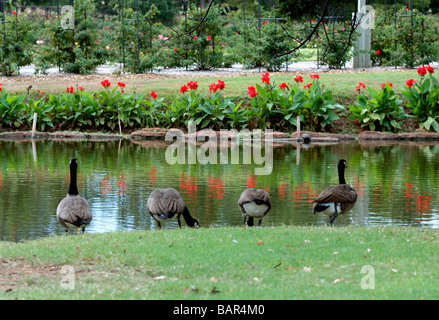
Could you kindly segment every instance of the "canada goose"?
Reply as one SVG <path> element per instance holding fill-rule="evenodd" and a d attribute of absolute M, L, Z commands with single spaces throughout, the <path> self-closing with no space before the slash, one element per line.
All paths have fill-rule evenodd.
<path fill-rule="evenodd" d="M 92 220 L 92 215 L 89 203 L 83 197 L 79 196 L 77 185 L 77 172 L 78 164 L 77 159 L 73 158 L 70 162 L 70 184 L 68 194 L 58 205 L 56 215 L 59 222 L 64 228 L 67 234 L 69 228 L 77 228 L 78 232 L 82 229 L 82 233 L 84 233 L 85 228 Z"/>
<path fill-rule="evenodd" d="M 180 218 L 181 214 L 189 227 L 199 227 L 200 225 L 198 221 L 191 216 L 187 207 L 185 203 L 181 197 L 178 191 L 172 188 L 168 188 L 166 189 L 156 189 L 151 193 L 147 203 L 147 209 L 150 214 L 158 223 L 159 228 L 161 228 L 161 221 L 173 218 L 176 215 L 179 227 L 181 228 L 181 223 Z"/>
<path fill-rule="evenodd" d="M 247 223 L 248 226 L 254 226 L 253 219 L 255 218 L 259 218 L 258 226 L 260 226 L 263 219 L 268 213 L 271 208 L 271 200 L 268 192 L 263 189 L 248 188 L 242 192 L 238 202 L 242 213 L 243 219 L 243 224 L 245 224 L 247 215 L 249 217 Z"/>
<path fill-rule="evenodd" d="M 351 210 L 354 206 L 357 199 L 357 193 L 352 187 L 346 184 L 344 172 L 347 167 L 346 160 L 341 159 L 338 164 L 339 185 L 329 187 L 323 190 L 317 198 L 313 202 L 313 213 L 322 212 L 330 216 L 329 224 L 333 225 L 338 215 L 343 214 Z"/>

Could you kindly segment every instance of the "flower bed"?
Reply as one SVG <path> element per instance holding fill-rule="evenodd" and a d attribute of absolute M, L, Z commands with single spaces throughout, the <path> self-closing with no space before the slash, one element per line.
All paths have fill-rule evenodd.
<path fill-rule="evenodd" d="M 359 130 L 398 132 L 402 131 L 401 124 L 405 119 L 414 118 L 422 129 L 439 132 L 438 80 L 434 76 L 434 69 L 430 66 L 423 66 L 418 69 L 419 80 L 409 79 L 401 95 L 396 93 L 391 82 L 383 83 L 381 90 L 376 90 L 360 82 L 355 89 L 358 93 L 358 101 L 347 108 L 334 100 L 331 90 L 320 84 L 319 74 L 311 74 L 308 82 L 299 74 L 289 83 L 283 82 L 277 85 L 268 72 L 263 74 L 260 82 L 247 87 L 248 96 L 233 100 L 224 96 L 227 85 L 225 81 L 220 80 L 209 85 L 209 89 L 203 93 L 197 81 L 191 81 L 181 86 L 180 93 L 168 101 L 161 97 L 159 92 L 141 92 L 125 93 L 126 84 L 119 81 L 116 85 L 108 80 L 101 81 L 102 89 L 95 92 L 89 92 L 82 86 L 68 86 L 63 94 L 55 94 L 30 90 L 25 94 L 13 94 L 6 91 L 7 84 L 0 84 L 0 127 L 4 130 L 26 130 L 31 128 L 34 114 L 38 116 L 38 130 L 85 130 L 121 132 L 148 127 L 172 128 L 186 128 L 191 121 L 195 121 L 198 129 L 210 128 L 215 130 L 253 128 L 272 129 L 287 132 L 296 130 L 297 116 L 301 120 L 302 130 L 315 131 L 328 131 L 341 116 L 351 118 L 357 125 Z"/>

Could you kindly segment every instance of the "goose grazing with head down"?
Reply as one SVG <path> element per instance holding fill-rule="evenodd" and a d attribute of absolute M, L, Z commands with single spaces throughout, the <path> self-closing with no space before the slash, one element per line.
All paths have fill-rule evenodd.
<path fill-rule="evenodd" d="M 264 217 L 266 216 L 271 208 L 271 200 L 268 192 L 263 189 L 250 188 L 243 191 L 239 199 L 238 203 L 240 207 L 242 213 L 243 219 L 243 223 L 245 224 L 247 215 L 249 217 L 247 223 L 248 226 L 254 226 L 254 218 L 259 218 L 258 226 L 260 226 Z"/>
<path fill-rule="evenodd" d="M 347 167 L 346 160 L 341 159 L 338 164 L 339 185 L 329 187 L 323 190 L 317 198 L 313 202 L 313 213 L 322 212 L 330 216 L 329 224 L 333 225 L 338 215 L 348 212 L 353 208 L 357 199 L 357 193 L 351 186 L 346 184 L 344 173 Z"/>
<path fill-rule="evenodd" d="M 156 189 L 151 193 L 147 203 L 147 207 L 148 211 L 153 218 L 157 221 L 159 228 L 161 228 L 161 224 L 160 221 L 168 220 L 176 216 L 178 224 L 181 229 L 181 222 L 180 218 L 182 214 L 186 222 L 189 227 L 200 227 L 199 222 L 191 216 L 187 207 L 185 203 L 180 195 L 178 191 L 172 188 L 165 189 Z"/>
<path fill-rule="evenodd" d="M 59 222 L 64 228 L 67 234 L 69 228 L 75 228 L 79 231 L 81 228 L 83 233 L 87 225 L 89 225 L 92 220 L 92 215 L 89 203 L 83 197 L 79 196 L 77 185 L 77 174 L 78 162 L 74 157 L 70 162 L 70 187 L 67 196 L 58 204 L 56 215 Z"/>

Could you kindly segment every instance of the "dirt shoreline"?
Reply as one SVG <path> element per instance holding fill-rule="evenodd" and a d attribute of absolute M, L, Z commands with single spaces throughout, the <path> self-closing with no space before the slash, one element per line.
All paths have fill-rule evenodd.
<path fill-rule="evenodd" d="M 165 140 L 165 137 L 168 132 L 179 139 L 184 140 L 192 139 L 201 133 L 203 137 L 214 135 L 218 137 L 225 134 L 229 137 L 233 136 L 232 132 L 227 130 L 223 131 L 209 131 L 205 130 L 190 134 L 185 133 L 181 130 L 177 129 L 149 128 L 135 131 L 128 134 L 98 133 L 78 132 L 74 131 L 46 132 L 36 132 L 34 140 L 86 140 L 90 141 L 111 140 L 129 140 L 133 141 L 140 140 Z M 400 141 L 439 141 L 439 133 L 427 132 L 422 131 L 406 133 L 388 133 L 368 131 L 364 131 L 358 134 L 325 133 L 309 132 L 311 143 L 323 142 L 360 141 L 391 141 L 395 142 Z M 298 132 L 288 133 L 275 131 L 272 135 L 267 136 L 263 133 L 260 139 L 286 142 L 302 142 L 304 132 Z M 0 133 L 0 140 L 25 140 L 32 139 L 32 131 L 16 131 Z M 251 139 L 251 135 L 238 133 L 238 138 L 243 139 Z"/>

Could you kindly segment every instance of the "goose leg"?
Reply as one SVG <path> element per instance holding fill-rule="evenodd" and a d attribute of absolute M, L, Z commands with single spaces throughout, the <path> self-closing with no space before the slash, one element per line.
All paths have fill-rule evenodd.
<path fill-rule="evenodd" d="M 180 229 L 181 229 L 181 222 L 179 214 L 177 217 L 178 224 Z"/>
<path fill-rule="evenodd" d="M 338 216 L 337 205 L 335 204 L 334 203 L 335 213 L 331 216 L 329 221 L 331 225 L 334 225 L 335 221 Z"/>
<path fill-rule="evenodd" d="M 243 214 L 243 223 L 245 226 L 246 222 L 246 215 Z"/>
<path fill-rule="evenodd" d="M 261 227 L 262 219 L 260 219 L 258 223 L 258 227 Z"/>
<path fill-rule="evenodd" d="M 157 220 L 158 228 L 161 229 L 161 223 L 158 221 Z"/>

